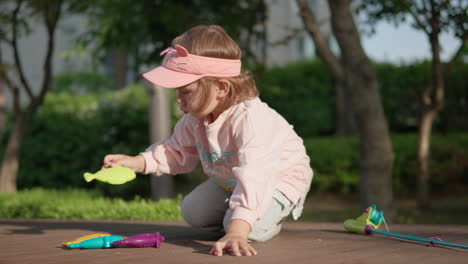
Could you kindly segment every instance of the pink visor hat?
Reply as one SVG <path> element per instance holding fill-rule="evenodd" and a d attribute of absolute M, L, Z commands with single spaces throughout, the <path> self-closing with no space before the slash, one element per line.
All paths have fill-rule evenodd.
<path fill-rule="evenodd" d="M 241 71 L 241 61 L 239 60 L 214 58 L 190 54 L 185 48 L 177 44 L 174 48 L 167 48 L 166 50 L 162 51 L 160 55 L 165 55 L 162 65 L 142 75 L 147 79 L 147 80 L 163 88 L 177 88 L 191 83 L 205 76 L 218 77 L 232 77 L 239 76 Z"/>

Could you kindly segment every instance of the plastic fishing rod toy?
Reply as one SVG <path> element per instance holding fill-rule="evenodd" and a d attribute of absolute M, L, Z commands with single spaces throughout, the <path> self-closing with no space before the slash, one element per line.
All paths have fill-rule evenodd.
<path fill-rule="evenodd" d="M 362 234 L 370 235 L 375 233 L 380 234 L 386 235 L 398 238 L 415 241 L 428 243 L 432 245 L 437 245 L 453 247 L 468 249 L 468 244 L 455 243 L 455 242 L 442 241 L 439 237 L 435 236 L 429 239 L 401 234 L 387 231 L 379 230 L 379 227 L 383 222 L 386 226 L 385 220 L 383 216 L 384 212 L 382 211 L 377 211 L 376 205 L 372 205 L 365 209 L 362 215 L 355 219 L 349 219 L 344 222 L 344 227 L 348 232 Z"/>

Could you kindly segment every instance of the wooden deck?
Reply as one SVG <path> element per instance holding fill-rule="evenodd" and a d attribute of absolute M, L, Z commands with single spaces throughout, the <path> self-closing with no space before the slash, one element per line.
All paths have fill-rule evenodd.
<path fill-rule="evenodd" d="M 212 244 L 221 234 L 198 229 L 191 228 L 182 222 L 110 221 L 74 221 L 38 219 L 34 220 L 0 220 L 0 263 L 81 263 L 126 263 L 137 264 L 150 263 L 154 264 L 183 263 L 277 263 L 285 264 L 306 263 L 418 263 L 468 263 L 468 250 L 431 246 L 426 244 L 400 240 L 380 235 L 368 236 L 351 234 L 344 231 L 341 223 L 320 223 L 286 222 L 281 234 L 268 242 L 253 244 L 259 254 L 252 257 L 243 257 L 223 256 L 222 259 L 208 254 Z M 57 245 L 81 236 L 100 232 L 106 232 L 117 235 L 128 236 L 143 233 L 161 232 L 168 240 L 160 248 L 124 248 L 77 250 L 63 249 Z M 440 225 L 393 225 L 390 231 L 428 238 L 438 233 L 443 240 L 461 243 L 468 243 L 468 226 Z"/>

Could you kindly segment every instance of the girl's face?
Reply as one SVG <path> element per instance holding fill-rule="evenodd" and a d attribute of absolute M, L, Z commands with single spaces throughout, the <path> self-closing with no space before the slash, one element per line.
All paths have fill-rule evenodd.
<path fill-rule="evenodd" d="M 218 96 L 219 89 L 215 86 L 209 88 L 212 89 L 205 98 L 199 95 L 201 87 L 199 87 L 198 82 L 196 82 L 177 88 L 177 101 L 179 105 L 181 111 L 192 114 L 195 118 L 201 119 L 209 116 L 212 118 L 211 121 L 215 120 L 219 114 L 216 110 L 220 102 L 220 96 Z"/>

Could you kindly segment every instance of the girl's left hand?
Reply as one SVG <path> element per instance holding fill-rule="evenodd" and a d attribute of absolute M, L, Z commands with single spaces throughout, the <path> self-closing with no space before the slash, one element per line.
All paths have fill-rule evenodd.
<path fill-rule="evenodd" d="M 257 255 L 257 251 L 249 244 L 246 237 L 239 233 L 228 233 L 216 242 L 210 252 L 211 255 L 222 256 L 224 252 L 229 252 L 229 254 L 236 256 L 248 256 Z"/>

